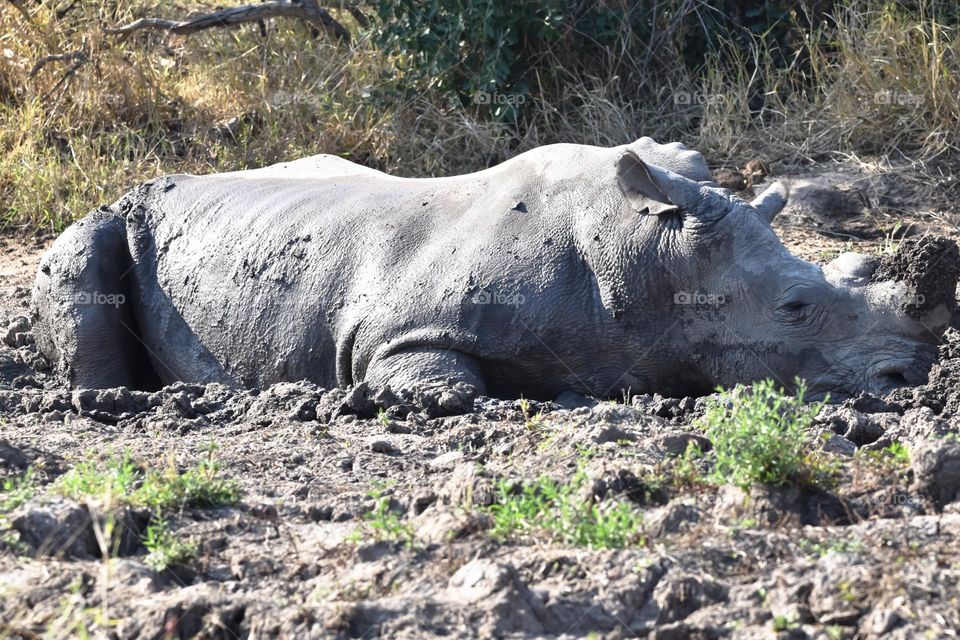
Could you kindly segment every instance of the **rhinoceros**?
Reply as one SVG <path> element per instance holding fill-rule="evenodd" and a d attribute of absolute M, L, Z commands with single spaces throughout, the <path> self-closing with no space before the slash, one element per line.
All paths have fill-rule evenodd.
<path fill-rule="evenodd" d="M 326 154 L 258 169 L 208 175 L 168 175 L 145 183 L 68 227 L 41 261 L 33 294 L 38 345 L 74 387 L 152 389 L 175 381 L 214 382 L 251 387 L 304 379 L 329 388 L 367 382 L 399 390 L 437 382 L 465 382 L 487 396 L 552 398 L 567 390 L 595 397 L 615 397 L 624 392 L 698 396 L 724 386 L 772 377 L 788 387 L 803 378 L 814 396 L 830 393 L 835 398 L 923 382 L 954 309 L 953 295 L 911 306 L 903 302 L 917 293 L 903 282 L 870 280 L 876 260 L 847 253 L 823 269 L 790 254 L 771 228 L 771 220 L 785 204 L 787 189 L 775 182 L 749 203 L 716 185 L 703 155 L 678 143 L 663 144 L 645 138 L 613 148 L 560 143 L 533 149 L 489 169 L 461 176 L 419 179 L 396 177 Z"/>

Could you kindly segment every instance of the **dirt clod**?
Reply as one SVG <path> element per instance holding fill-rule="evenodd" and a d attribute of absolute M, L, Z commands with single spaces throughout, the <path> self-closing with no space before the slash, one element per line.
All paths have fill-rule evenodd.
<path fill-rule="evenodd" d="M 894 253 L 884 255 L 871 278 L 876 282 L 888 280 L 906 282 L 916 295 L 916 300 L 904 301 L 903 308 L 911 317 L 922 318 L 939 305 L 945 304 L 952 314 L 956 309 L 955 295 L 958 275 L 960 275 L 960 252 L 955 241 L 948 238 L 937 236 L 925 236 L 918 238 L 909 238 L 902 241 Z"/>

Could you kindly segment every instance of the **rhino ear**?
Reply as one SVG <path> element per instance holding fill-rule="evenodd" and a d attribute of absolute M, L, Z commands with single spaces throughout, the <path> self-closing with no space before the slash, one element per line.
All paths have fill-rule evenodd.
<path fill-rule="evenodd" d="M 766 222 L 771 223 L 775 217 L 784 207 L 787 201 L 788 193 L 788 188 L 783 182 L 775 182 L 749 203 Z"/>
<path fill-rule="evenodd" d="M 634 152 L 627 150 L 620 158 L 617 165 L 617 177 L 621 191 L 635 211 L 658 215 L 689 208 L 694 204 L 699 193 L 699 184 L 654 165 L 645 163 Z"/>

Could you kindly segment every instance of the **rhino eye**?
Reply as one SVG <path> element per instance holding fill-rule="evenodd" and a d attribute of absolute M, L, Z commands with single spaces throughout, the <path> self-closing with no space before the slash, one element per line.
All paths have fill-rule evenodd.
<path fill-rule="evenodd" d="M 787 320 L 793 322 L 802 321 L 809 317 L 812 309 L 812 304 L 803 301 L 796 300 L 782 303 L 778 308 L 778 313 Z"/>

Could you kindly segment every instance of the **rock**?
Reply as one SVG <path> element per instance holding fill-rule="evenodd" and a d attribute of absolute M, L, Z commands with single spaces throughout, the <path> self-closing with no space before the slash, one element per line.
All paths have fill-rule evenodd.
<path fill-rule="evenodd" d="M 846 438 L 835 433 L 830 433 L 823 441 L 822 448 L 825 452 L 848 456 L 853 456 L 857 450 L 857 445 Z"/>
<path fill-rule="evenodd" d="M 474 401 L 476 397 L 476 388 L 460 381 L 453 384 L 424 385 L 414 390 L 413 404 L 421 408 L 422 412 L 431 418 L 460 415 L 472 412 L 474 407 Z"/>
<path fill-rule="evenodd" d="M 0 440 L 0 468 L 20 470 L 24 470 L 28 467 L 30 463 L 29 459 L 25 456 L 21 450 L 13 446 L 6 440 Z"/>
<path fill-rule="evenodd" d="M 726 636 L 726 632 L 722 628 L 712 627 L 702 627 L 688 624 L 684 622 L 678 622 L 656 626 L 647 637 L 650 640 L 717 640 Z M 764 633 L 761 637 L 768 638 L 768 633 Z"/>
<path fill-rule="evenodd" d="M 453 506 L 487 506 L 493 503 L 495 497 L 493 484 L 490 479 L 480 474 L 477 465 L 471 461 L 456 466 L 437 493 L 439 501 L 443 504 Z"/>
<path fill-rule="evenodd" d="M 17 316 L 8 320 L 6 325 L 0 332 L 0 341 L 10 347 L 15 349 L 34 344 L 34 340 L 30 323 L 28 318 L 24 316 Z"/>
<path fill-rule="evenodd" d="M 644 521 L 644 528 L 651 536 L 660 537 L 681 532 L 701 521 L 702 515 L 701 509 L 690 503 L 679 501 L 673 501 L 666 505 L 646 514 Z"/>
<path fill-rule="evenodd" d="M 836 434 L 842 436 L 857 446 L 862 446 L 873 442 L 884 435 L 884 431 L 878 424 L 862 413 L 853 409 L 844 406 L 838 407 L 830 406 L 824 408 L 817 417 L 817 422 L 826 426 Z"/>
<path fill-rule="evenodd" d="M 320 409 L 318 409 L 325 391 L 307 380 L 294 383 L 278 383 L 271 386 L 255 397 L 246 410 L 246 415 L 249 419 L 264 423 L 271 422 L 279 417 L 298 422 L 319 420 Z M 222 408 L 225 398 L 219 397 L 219 389 L 211 389 L 210 398 L 199 399 L 207 395 L 204 390 L 192 397 L 189 393 L 181 395 L 178 399 L 178 403 L 185 416 L 191 417 L 195 414 L 204 415 Z"/>
<path fill-rule="evenodd" d="M 861 392 L 855 399 L 848 401 L 845 405 L 849 404 L 850 408 L 863 414 L 886 413 L 893 413 L 902 414 L 904 410 L 903 406 L 897 403 L 886 400 L 865 392 Z"/>
<path fill-rule="evenodd" d="M 867 605 L 864 591 L 869 582 L 864 571 L 863 560 L 857 553 L 830 551 L 819 559 L 812 572 L 811 589 L 807 599 L 812 613 L 818 620 L 831 619 L 834 624 L 851 625 L 855 623 Z"/>
<path fill-rule="evenodd" d="M 736 524 L 748 522 L 753 526 L 765 527 L 796 526 L 800 524 L 802 507 L 802 498 L 799 490 L 794 487 L 774 487 L 763 485 L 753 485 L 748 491 L 731 485 L 725 485 L 717 492 L 714 513 L 721 521 Z"/>
<path fill-rule="evenodd" d="M 960 271 L 960 250 L 954 240 L 940 236 L 924 235 L 918 238 L 906 238 L 901 241 L 896 251 L 882 256 L 872 278 L 876 282 L 891 280 L 906 282 L 919 304 L 914 304 L 909 301 L 902 302 L 901 309 L 911 317 L 926 320 L 931 313 L 942 313 L 952 314 L 956 309 L 956 288 L 954 284 Z"/>
<path fill-rule="evenodd" d="M 660 581 L 653 593 L 653 602 L 657 612 L 657 624 L 664 624 L 682 620 L 698 609 L 714 604 L 727 601 L 728 595 L 728 590 L 726 586 L 707 578 L 684 573 L 669 574 Z"/>
<path fill-rule="evenodd" d="M 597 405 L 598 401 L 572 391 L 564 391 L 555 398 L 554 402 L 563 409 L 572 410 L 583 407 L 587 408 L 591 408 Z"/>
<path fill-rule="evenodd" d="M 426 509 L 437 502 L 437 496 L 433 491 L 426 489 L 419 489 L 414 494 L 410 502 L 410 510 L 416 515 L 423 513 Z"/>
<path fill-rule="evenodd" d="M 582 497 L 595 501 L 603 500 L 611 496 L 624 496 L 633 502 L 641 505 L 648 504 L 662 504 L 666 502 L 668 496 L 660 486 L 649 486 L 636 476 L 631 470 L 622 468 L 611 468 L 602 462 L 598 465 L 588 465 L 586 470 L 589 478 L 593 480 L 588 493 Z"/>
<path fill-rule="evenodd" d="M 602 402 L 595 405 L 591 408 L 590 415 L 587 421 L 591 424 L 595 424 L 602 423 L 612 425 L 621 425 L 625 423 L 630 423 L 635 424 L 643 421 L 643 413 L 631 406 L 609 402 Z"/>
<path fill-rule="evenodd" d="M 697 447 L 703 452 L 709 451 L 712 447 L 711 442 L 705 437 L 699 434 L 688 432 L 676 430 L 657 436 L 655 440 L 656 445 L 667 455 L 678 456 L 683 455 L 691 444 Z"/>
<path fill-rule="evenodd" d="M 417 541 L 429 544 L 444 544 L 464 538 L 474 533 L 486 530 L 491 526 L 492 522 L 489 516 L 471 511 L 432 507 L 422 512 L 416 519 L 415 523 L 416 531 L 415 536 Z"/>
<path fill-rule="evenodd" d="M 906 410 L 900 420 L 897 432 L 891 435 L 896 439 L 911 444 L 920 441 L 941 437 L 948 434 L 951 430 L 949 425 L 935 415 L 934 411 L 929 407 L 925 406 Z"/>
<path fill-rule="evenodd" d="M 601 424 L 592 427 L 586 435 L 587 439 L 596 444 L 632 442 L 636 440 L 635 435 L 616 426 Z"/>
<path fill-rule="evenodd" d="M 450 579 L 443 599 L 461 607 L 485 612 L 484 621 L 477 631 L 478 637 L 503 637 L 509 634 L 516 634 L 524 636 L 543 635 L 546 631 L 540 618 L 546 618 L 543 602 L 520 581 L 513 566 L 488 559 L 477 559 L 469 562 L 456 571 Z"/>
<path fill-rule="evenodd" d="M 903 596 L 898 596 L 889 600 L 877 603 L 870 612 L 861 619 L 859 627 L 860 632 L 868 638 L 885 636 L 898 627 L 904 624 L 906 620 L 902 614 L 906 600 Z"/>
<path fill-rule="evenodd" d="M 390 441 L 381 439 L 374 439 L 369 445 L 372 452 L 390 455 L 395 455 L 399 453 L 399 451 Z"/>
<path fill-rule="evenodd" d="M 71 501 L 59 499 L 46 504 L 42 504 L 34 500 L 23 505 L 11 515 L 11 527 L 19 533 L 21 541 L 31 547 L 36 556 L 62 556 L 66 558 L 86 560 L 100 558 L 101 552 L 93 528 L 91 515 L 85 507 Z"/>
<path fill-rule="evenodd" d="M 31 500 L 12 513 L 10 519 L 12 528 L 19 533 L 21 541 L 29 546 L 37 556 L 61 556 L 65 558 L 87 560 L 101 558 L 102 550 L 96 533 L 105 531 L 105 516 L 99 512 L 95 519 L 86 505 L 60 498 L 49 501 Z M 114 513 L 114 535 L 119 537 L 106 542 L 110 545 L 110 552 L 121 556 L 130 555 L 141 547 L 141 539 L 150 517 L 147 511 L 124 508 Z"/>
<path fill-rule="evenodd" d="M 307 512 L 308 517 L 312 522 L 331 521 L 333 514 L 333 508 L 329 506 L 315 506 L 310 506 Z"/>
<path fill-rule="evenodd" d="M 911 465 L 914 475 L 912 490 L 922 492 L 930 496 L 936 504 L 940 508 L 960 497 L 960 442 L 952 438 L 951 440 L 928 440 L 922 442 L 911 450 Z"/>

